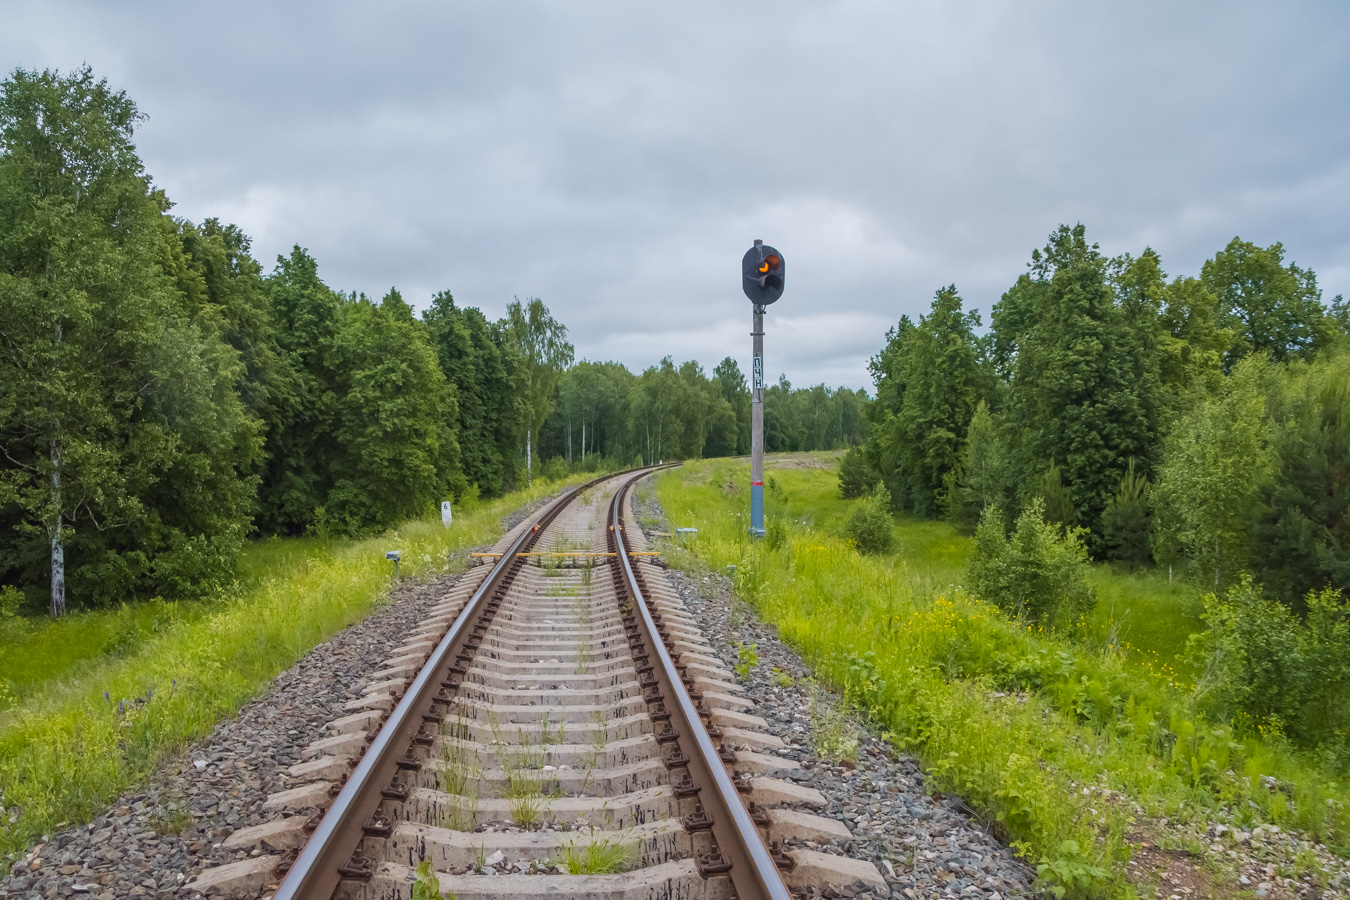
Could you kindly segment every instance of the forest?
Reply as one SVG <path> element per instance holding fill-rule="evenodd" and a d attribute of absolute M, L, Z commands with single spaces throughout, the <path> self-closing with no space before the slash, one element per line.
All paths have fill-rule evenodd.
<path fill-rule="evenodd" d="M 135 599 L 203 597 L 228 585 L 245 542 L 267 535 L 362 536 L 429 513 L 441 500 L 497 497 L 534 479 L 643 461 L 748 453 L 750 394 L 737 361 L 727 357 L 708 374 L 698 362 L 664 359 L 639 374 L 615 362 L 576 361 L 566 328 L 537 297 L 512 301 L 498 321 L 440 291 L 420 313 L 393 287 L 380 300 L 326 285 L 315 260 L 299 243 L 267 272 L 245 233 L 212 217 L 197 224 L 172 214 L 173 205 L 144 169 L 133 139 L 142 117 L 133 100 L 85 68 L 67 74 L 17 70 L 0 90 L 0 615 L 104 607 Z M 863 440 L 866 393 L 847 389 L 795 388 L 784 378 L 766 392 L 766 423 L 770 450 L 839 448 Z"/>
<path fill-rule="evenodd" d="M 841 462 L 839 481 L 843 496 L 866 498 L 849 527 L 860 550 L 887 551 L 894 512 L 945 520 L 976 537 L 966 587 L 1016 620 L 1066 637 L 1097 605 L 1087 574 L 1092 557 L 1126 574 L 1148 567 L 1201 589 L 1205 630 L 1193 635 L 1186 657 L 1195 668 L 1194 701 L 1214 718 L 1320 750 L 1336 768 L 1350 760 L 1350 657 L 1350 376 L 1350 311 L 1341 296 L 1324 305 L 1314 273 L 1288 260 L 1281 244 L 1264 247 L 1236 238 L 1202 265 L 1198 276 L 1168 277 L 1155 250 L 1106 258 L 1081 226 L 1060 226 L 995 306 L 986 334 L 953 285 L 940 289 L 918 324 L 903 317 L 871 362 L 878 397 L 868 408 L 871 431 Z"/>
<path fill-rule="evenodd" d="M 1155 562 L 1215 589 L 1234 584 L 1244 572 L 1256 575 L 1275 595 L 1296 606 L 1310 590 L 1350 588 L 1350 309 L 1340 296 L 1324 306 L 1314 273 L 1286 260 L 1281 244 L 1263 247 L 1236 238 L 1202 265 L 1199 277 L 1168 277 L 1154 249 L 1107 259 L 1079 226 L 1060 226 L 992 310 L 990 330 L 981 334 L 978 312 L 966 312 L 954 285 L 937 290 L 930 312 L 916 324 L 905 317 L 886 335 L 886 345 L 870 362 L 878 396 L 868 409 L 870 435 L 842 463 L 841 490 L 858 497 L 883 483 L 894 510 L 948 520 L 968 530 L 992 511 L 1009 524 L 1034 497 L 1042 501 L 1045 519 L 1076 532 L 1094 556 L 1131 567 Z"/>

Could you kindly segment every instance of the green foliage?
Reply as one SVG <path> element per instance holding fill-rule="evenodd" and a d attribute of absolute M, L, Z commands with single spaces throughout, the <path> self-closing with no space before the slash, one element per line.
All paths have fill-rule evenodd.
<path fill-rule="evenodd" d="M 1046 522 L 1067 527 L 1074 523 L 1077 515 L 1070 493 L 1062 481 L 1062 473 L 1058 466 L 1052 461 L 1040 481 L 1040 493 Z"/>
<path fill-rule="evenodd" d="M 518 298 L 508 305 L 505 321 L 505 331 L 517 361 L 515 389 L 520 392 L 523 403 L 526 439 L 526 467 L 527 481 L 533 474 L 533 439 L 556 403 L 555 391 L 563 372 L 574 360 L 573 346 L 567 342 L 567 328 L 552 317 L 540 298 L 527 298 L 523 306 Z"/>
<path fill-rule="evenodd" d="M 1272 477 L 1274 466 L 1265 414 L 1265 403 L 1260 382 L 1266 372 L 1266 363 L 1258 357 L 1241 362 L 1215 397 L 1199 401 L 1173 428 L 1165 444 L 1152 501 L 1157 517 L 1155 549 L 1161 559 L 1185 558 L 1194 566 L 1200 577 L 1217 586 L 1232 581 L 1250 562 L 1257 525 L 1261 517 L 1261 493 Z"/>
<path fill-rule="evenodd" d="M 1017 618 L 1031 622 L 1064 627 L 1093 606 L 1094 594 L 1087 580 L 1089 564 L 1081 538 L 1081 529 L 1060 529 L 1046 522 L 1040 500 L 1035 500 L 1022 513 L 1011 536 L 1005 538 L 1002 515 L 996 508 L 988 507 L 976 532 L 976 544 L 969 571 L 969 584 L 975 594 Z"/>
<path fill-rule="evenodd" d="M 937 512 L 945 478 L 959 466 L 962 444 L 984 388 L 985 376 L 981 359 L 981 343 L 974 330 L 980 325 L 977 312 L 965 313 L 954 284 L 938 290 L 928 315 L 922 317 L 917 327 L 901 327 L 888 333 L 888 346 L 870 363 L 878 381 L 878 401 L 871 412 L 876 425 L 872 438 L 872 455 L 883 462 L 882 471 L 899 508 L 911 508 L 925 516 Z"/>
<path fill-rule="evenodd" d="M 742 498 L 723 492 L 721 485 L 745 477 L 746 464 L 689 464 L 658 479 L 657 492 L 666 509 L 677 509 L 700 532 L 691 552 L 671 562 L 718 571 L 735 564 L 734 590 L 799 651 L 818 676 L 843 692 L 845 704 L 818 702 L 820 687 L 808 684 L 814 750 L 824 758 L 834 753 L 814 745 L 826 739 L 846 744 L 853 732 L 841 709 L 849 703 L 887 732 L 890 741 L 921 758 L 938 788 L 959 794 L 1029 861 L 1074 859 L 1060 850 L 1063 840 L 1077 841 L 1079 861 L 1111 871 L 1088 894 L 1131 897 L 1124 865 L 1139 815 L 1178 822 L 1182 828 L 1205 827 L 1218 815 L 1235 815 L 1247 828 L 1262 821 L 1304 829 L 1330 846 L 1350 847 L 1350 794 L 1334 756 L 1291 751 L 1287 739 L 1225 724 L 1192 695 L 1192 669 L 1167 653 L 1202 623 L 1192 613 L 1189 590 L 1151 575 L 1123 576 L 1099 566 L 1090 575 L 1101 602 L 1085 619 L 1059 630 L 1019 623 L 961 588 L 972 543 L 944 524 L 902 518 L 895 531 L 904 559 L 861 557 L 829 533 L 845 521 L 854 503 L 839 498 L 834 473 L 815 469 L 775 470 L 788 491 L 788 514 L 798 523 L 785 549 L 773 552 L 743 534 Z M 1260 775 L 1277 779 L 1281 788 L 1272 792 Z"/>
<path fill-rule="evenodd" d="M 960 465 L 946 476 L 944 498 L 946 517 L 957 528 L 967 533 L 973 530 L 984 510 L 991 505 L 1007 516 L 1011 515 L 1014 493 L 1014 479 L 1013 459 L 986 402 L 981 400 L 972 416 Z"/>
<path fill-rule="evenodd" d="M 737 661 L 733 668 L 738 678 L 744 681 L 748 680 L 751 672 L 758 664 L 759 660 L 757 649 L 757 644 L 748 644 L 738 641 L 734 643 L 737 653 Z"/>
<path fill-rule="evenodd" d="M 856 504 L 844 532 L 862 554 L 886 554 L 894 549 L 893 519 L 891 511 L 891 498 L 884 484 L 878 484 L 871 495 Z"/>
<path fill-rule="evenodd" d="M 432 872 L 429 861 L 423 860 L 416 865 L 416 879 L 412 887 L 411 900 L 454 900 L 455 894 L 446 895 L 441 893 L 439 880 Z"/>
<path fill-rule="evenodd" d="M 1048 460 L 1060 463 L 1076 514 L 1059 520 L 1096 529 L 1109 496 L 1114 492 L 1130 458 L 1153 459 L 1158 425 L 1154 400 L 1144 388 L 1156 380 L 1139 366 L 1149 363 L 1151 340 L 1145 341 L 1155 326 L 1154 287 L 1132 284 L 1133 301 L 1122 303 L 1112 276 L 1120 267 L 1131 268 L 1126 261 L 1112 267 L 1086 239 L 1083 225 L 1059 227 L 1044 250 L 1032 253 L 1032 273 L 1023 275 L 994 309 L 994 330 L 1008 333 L 995 340 L 1005 350 L 1009 377 L 1006 412 L 1019 435 L 1023 461 L 1022 481 L 1029 481 Z"/>
<path fill-rule="evenodd" d="M 496 497 L 523 479 L 523 466 L 519 458 L 519 448 L 524 436 L 524 401 L 512 384 L 514 358 L 505 343 L 504 329 L 489 322 L 478 308 L 458 309 L 450 291 L 439 291 L 422 317 L 441 369 L 456 398 L 456 428 L 461 454 L 461 464 L 466 485 L 478 485 L 482 497 Z"/>
<path fill-rule="evenodd" d="M 0 589 L 0 618 L 12 618 L 19 612 L 25 599 L 23 592 L 11 585 L 2 585 Z"/>
<path fill-rule="evenodd" d="M 1110 874 L 1109 870 L 1092 864 L 1089 857 L 1084 856 L 1077 840 L 1062 841 L 1054 858 L 1042 856 L 1037 866 L 1037 876 L 1057 898 L 1063 898 L 1067 891 L 1073 890 L 1084 895 L 1097 883 L 1105 880 Z"/>
<path fill-rule="evenodd" d="M 1145 564 L 1150 557 L 1148 502 L 1149 484 L 1143 476 L 1136 474 L 1134 460 L 1130 460 L 1126 474 L 1122 477 L 1118 491 L 1108 502 L 1102 518 L 1103 543 L 1109 557 L 1127 563 L 1132 573 L 1136 566 Z"/>
<path fill-rule="evenodd" d="M 1263 248 L 1235 237 L 1226 247 L 1203 265 L 1200 279 L 1205 288 L 1217 298 L 1220 321 L 1232 334 L 1232 344 L 1225 350 L 1225 369 L 1233 369 L 1239 361 L 1252 354 L 1264 354 L 1279 363 L 1297 357 L 1308 357 L 1329 338 L 1331 327 L 1322 304 L 1315 274 L 1292 263 L 1287 266 L 1283 264 L 1284 247 L 1279 243 Z"/>
<path fill-rule="evenodd" d="M 1297 604 L 1306 593 L 1330 585 L 1350 594 L 1350 352 L 1343 350 L 1325 356 L 1310 365 L 1295 365 L 1277 374 L 1267 392 L 1275 473 L 1265 489 L 1253 560 L 1269 589 L 1285 602 Z"/>
<path fill-rule="evenodd" d="M 737 430 L 734 450 L 726 454 L 720 454 L 705 451 L 704 455 L 709 457 L 719 455 L 741 455 L 748 454 L 751 448 L 752 404 L 751 394 L 745 377 L 739 368 L 738 362 L 732 357 L 727 356 L 715 367 L 713 376 L 717 389 L 732 410 L 735 417 Z"/>
<path fill-rule="evenodd" d="M 27 586 L 51 585 L 53 615 L 64 614 L 66 575 L 73 606 L 106 605 L 146 591 L 198 596 L 224 586 L 247 531 L 261 448 L 260 425 L 239 397 L 245 369 L 238 350 L 227 342 L 232 323 L 204 294 L 182 294 L 172 270 L 186 266 L 177 227 L 164 216 L 168 201 L 152 189 L 131 140 L 140 115 L 132 101 L 84 68 L 64 75 L 17 70 L 0 87 L 0 323 L 4 352 L 0 370 L 0 442 L 6 449 L 0 485 L 0 576 Z"/>
<path fill-rule="evenodd" d="M 416 325 L 411 310 L 394 289 L 378 305 L 362 299 L 344 305 L 328 359 L 333 376 L 330 420 L 336 445 L 329 465 L 333 481 L 315 525 L 322 532 L 360 535 L 391 526 L 400 520 L 425 514 L 440 498 L 453 492 L 458 478 L 458 443 L 445 424 L 455 417 L 455 402 L 424 331 Z"/>
<path fill-rule="evenodd" d="M 1350 605 L 1342 595 L 1330 589 L 1307 596 L 1308 617 L 1303 622 L 1283 604 L 1268 598 L 1246 574 L 1221 598 L 1209 594 L 1205 599 L 1205 620 L 1209 630 L 1193 638 L 1194 651 L 1206 669 L 1200 692 L 1220 717 L 1250 721 L 1263 730 L 1282 730 L 1305 747 L 1323 746 L 1342 759 L 1350 759 L 1350 658 L 1344 650 L 1350 643 Z"/>
<path fill-rule="evenodd" d="M 871 493 L 878 482 L 879 477 L 868 461 L 865 449 L 861 447 L 853 447 L 844 453 L 839 464 L 839 488 L 841 496 L 847 499 L 855 499 L 863 497 Z"/>
<path fill-rule="evenodd" d="M 545 480 L 552 481 L 559 481 L 565 479 L 569 474 L 566 461 L 560 457 L 551 457 L 545 463 L 542 469 L 541 475 Z"/>

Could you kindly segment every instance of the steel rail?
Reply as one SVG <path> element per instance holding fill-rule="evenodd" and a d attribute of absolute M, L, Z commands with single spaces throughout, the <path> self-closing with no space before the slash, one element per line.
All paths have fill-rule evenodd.
<path fill-rule="evenodd" d="M 791 900 L 791 896 L 776 865 L 720 758 L 718 749 L 702 723 L 699 711 L 684 684 L 683 678 L 648 605 L 630 558 L 622 521 L 623 501 L 632 485 L 648 472 L 627 480 L 612 499 L 610 527 L 615 538 L 620 569 L 643 631 L 659 663 L 653 671 L 662 693 L 675 702 L 664 705 L 679 736 L 689 735 L 694 752 L 686 762 L 690 777 L 697 787 L 710 786 L 712 791 L 699 791 L 699 799 L 711 819 L 711 831 L 719 849 L 730 865 L 729 874 L 740 900 Z"/>
<path fill-rule="evenodd" d="M 542 532 L 580 492 L 616 475 L 606 475 L 572 489 L 560 496 L 513 542 L 463 608 L 384 723 L 311 836 L 286 873 L 273 900 L 313 900 L 330 898 L 344 877 L 368 880 L 370 872 L 361 868 L 357 854 L 366 835 L 362 828 L 377 811 L 410 750 L 436 702 L 449 703 L 438 696 L 453 661 L 460 656 L 477 626 L 485 626 L 484 612 L 496 610 L 487 599 L 525 564 L 518 554 L 536 541 Z"/>

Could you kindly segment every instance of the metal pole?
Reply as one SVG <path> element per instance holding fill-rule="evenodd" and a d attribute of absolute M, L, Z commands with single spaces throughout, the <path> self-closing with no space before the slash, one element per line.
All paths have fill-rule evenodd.
<path fill-rule="evenodd" d="M 763 327 L 764 307 L 755 303 L 753 310 L 752 411 L 751 486 L 751 523 L 749 531 L 754 537 L 763 537 L 766 532 L 764 527 L 763 474 L 764 435 L 763 430 L 763 397 L 764 377 L 763 354 Z M 762 242 L 756 240 L 756 247 Z"/>

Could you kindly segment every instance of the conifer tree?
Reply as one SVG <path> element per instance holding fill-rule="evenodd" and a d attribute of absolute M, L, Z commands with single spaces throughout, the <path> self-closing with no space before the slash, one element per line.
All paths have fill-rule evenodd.
<path fill-rule="evenodd" d="M 1040 496 L 1042 501 L 1044 518 L 1047 523 L 1059 525 L 1063 527 L 1073 527 L 1077 513 L 1068 488 L 1063 484 L 1061 471 L 1053 460 L 1040 480 Z"/>
<path fill-rule="evenodd" d="M 1126 563 L 1131 574 L 1136 566 L 1145 564 L 1150 557 L 1148 505 L 1148 480 L 1135 471 L 1135 461 L 1131 459 L 1117 491 L 1108 502 L 1102 518 L 1103 542 L 1109 557 Z"/>

